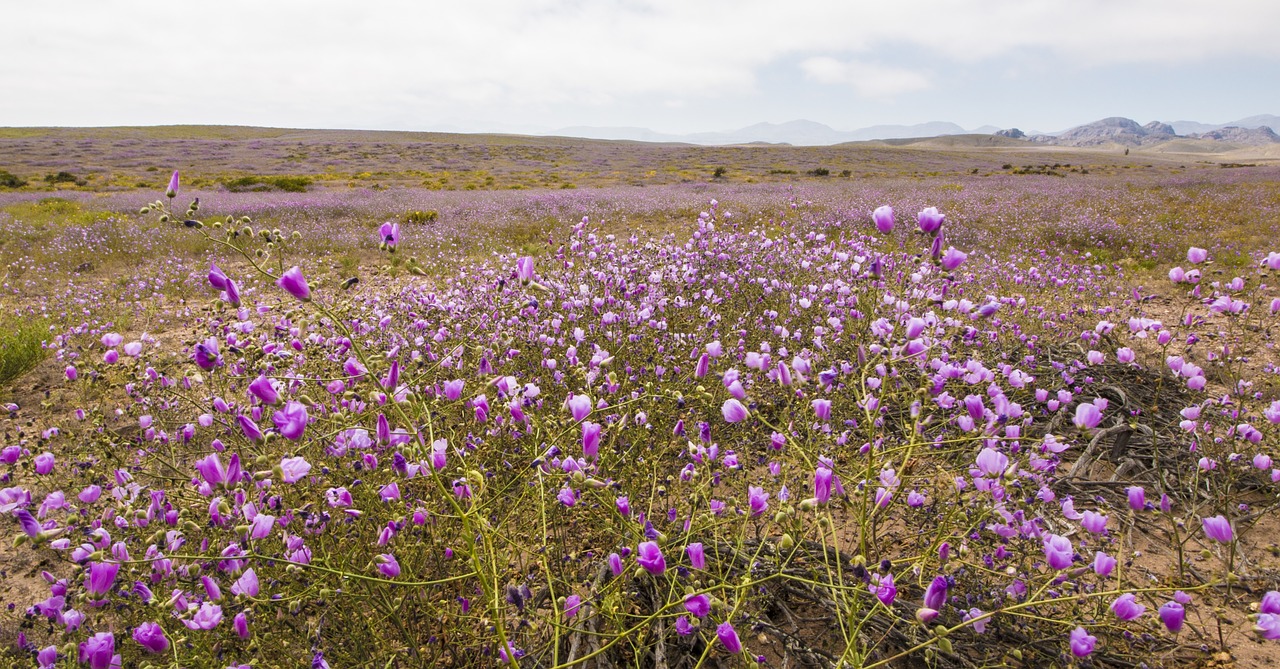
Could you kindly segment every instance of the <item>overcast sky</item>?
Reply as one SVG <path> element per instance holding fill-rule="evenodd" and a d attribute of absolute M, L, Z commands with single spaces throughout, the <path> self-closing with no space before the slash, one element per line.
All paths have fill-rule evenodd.
<path fill-rule="evenodd" d="M 539 132 L 569 126 L 641 126 L 670 133 L 727 130 L 762 121 L 814 120 L 844 131 L 872 125 L 951 121 L 970 129 L 986 125 L 1052 132 L 1107 116 L 1220 123 L 1262 113 L 1280 114 L 1280 3 L 1273 0 L 688 0 L 309 0 L 197 1 L 61 0 L 54 2 L 10 2 L 0 22 L 0 126 L 58 126 L 224 124 L 286 127 Z"/>

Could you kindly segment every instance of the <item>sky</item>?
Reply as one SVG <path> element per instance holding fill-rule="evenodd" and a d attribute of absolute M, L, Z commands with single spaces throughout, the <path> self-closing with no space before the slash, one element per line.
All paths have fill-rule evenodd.
<path fill-rule="evenodd" d="M 1258 114 L 1280 114 L 1280 3 L 1269 0 L 785 0 L 265 0 L 243 1 L 62 0 L 12 3 L 0 28 L 0 126 L 79 126 L 213 124 L 284 127 L 540 133 L 571 126 L 634 126 L 676 134 L 737 129 L 750 124 L 807 119 L 846 131 L 873 125 L 951 121 L 969 129 L 985 126 L 1052 132 L 1113 115 L 1148 120 L 1222 123 Z"/>

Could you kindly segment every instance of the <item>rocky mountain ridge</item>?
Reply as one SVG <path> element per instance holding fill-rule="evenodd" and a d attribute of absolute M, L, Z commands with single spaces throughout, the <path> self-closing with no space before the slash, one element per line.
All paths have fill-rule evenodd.
<path fill-rule="evenodd" d="M 1035 135 L 1028 138 L 1032 142 L 1059 146 L 1090 147 L 1109 145 L 1120 145 L 1128 147 L 1149 146 L 1180 138 L 1213 140 L 1252 146 L 1260 146 L 1280 142 L 1280 138 L 1270 127 L 1265 125 L 1251 128 L 1230 125 L 1201 132 L 1196 132 L 1180 135 L 1172 124 L 1155 121 L 1142 125 L 1131 119 L 1123 117 L 1110 117 L 1073 128 L 1057 135 Z M 1012 131 L 1021 132 L 1016 129 L 999 133 L 1005 136 L 1013 137 Z"/>

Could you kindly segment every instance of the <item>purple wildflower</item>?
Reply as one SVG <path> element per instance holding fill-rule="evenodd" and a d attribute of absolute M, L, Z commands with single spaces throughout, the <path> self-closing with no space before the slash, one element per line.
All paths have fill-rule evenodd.
<path fill-rule="evenodd" d="M 1049 534 L 1044 537 L 1043 546 L 1047 562 L 1051 568 L 1061 570 L 1070 567 L 1075 552 L 1070 539 L 1056 534 Z"/>
<path fill-rule="evenodd" d="M 1158 614 L 1161 620 L 1170 632 L 1177 633 L 1182 628 L 1185 617 L 1185 609 L 1182 605 L 1175 601 L 1165 602 L 1159 609 Z"/>
<path fill-rule="evenodd" d="M 717 626 L 716 634 L 719 640 L 730 653 L 737 654 L 741 652 L 742 648 L 740 640 L 735 630 L 730 622 L 726 621 Z"/>
<path fill-rule="evenodd" d="M 876 227 L 882 234 L 888 234 L 894 229 L 894 213 L 892 208 L 888 205 L 884 205 L 879 207 L 872 212 L 872 217 Z"/>
<path fill-rule="evenodd" d="M 1086 657 L 1092 653 L 1096 645 L 1097 640 L 1095 636 L 1090 635 L 1081 627 L 1076 627 L 1070 634 L 1069 641 L 1070 649 L 1073 655 L 1077 657 Z"/>
<path fill-rule="evenodd" d="M 1230 543 L 1233 539 L 1233 531 L 1229 521 L 1221 515 L 1202 519 L 1202 525 L 1206 536 L 1211 539 L 1223 543 Z"/>
<path fill-rule="evenodd" d="M 299 266 L 293 266 L 282 275 L 276 282 L 277 285 L 295 298 L 302 301 L 309 301 L 311 298 L 310 288 Z"/>
<path fill-rule="evenodd" d="M 1141 616 L 1146 610 L 1145 606 L 1136 602 L 1136 596 L 1132 593 L 1127 593 L 1120 596 L 1111 604 L 1110 609 L 1121 621 L 1128 621 L 1133 620 Z"/>
<path fill-rule="evenodd" d="M 144 622 L 133 630 L 132 639 L 152 654 L 160 654 L 169 650 L 170 644 L 162 628 L 156 622 Z"/>
<path fill-rule="evenodd" d="M 665 559 L 658 544 L 652 541 L 647 541 L 639 544 L 637 548 L 637 561 L 641 567 L 653 574 L 660 574 L 664 572 L 666 568 Z M 610 555 L 611 561 L 614 556 Z"/>
<path fill-rule="evenodd" d="M 99 632 L 79 645 L 79 663 L 88 665 L 92 669 L 109 669 L 113 663 L 115 655 L 115 639 L 113 634 L 109 632 Z"/>
<path fill-rule="evenodd" d="M 735 398 L 730 398 L 722 405 L 722 413 L 725 420 L 730 423 L 735 423 L 740 422 L 746 418 L 748 414 L 747 408 Z"/>

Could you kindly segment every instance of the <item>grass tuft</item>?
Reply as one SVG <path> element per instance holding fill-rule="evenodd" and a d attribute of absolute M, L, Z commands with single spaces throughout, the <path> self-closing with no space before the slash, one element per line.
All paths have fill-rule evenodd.
<path fill-rule="evenodd" d="M 43 321 L 21 321 L 13 320 L 0 325 L 0 385 L 7 385 L 35 367 L 47 356 L 47 351 L 42 345 L 43 340 L 48 331 L 48 323 Z"/>

